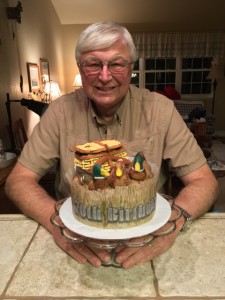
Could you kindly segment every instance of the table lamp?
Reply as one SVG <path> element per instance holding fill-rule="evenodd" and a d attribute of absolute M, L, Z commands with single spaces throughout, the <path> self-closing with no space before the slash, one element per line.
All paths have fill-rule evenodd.
<path fill-rule="evenodd" d="M 81 75 L 79 73 L 75 75 L 75 79 L 74 80 L 73 85 L 75 88 L 79 88 L 82 87 Z"/>
<path fill-rule="evenodd" d="M 46 95 L 46 98 L 47 102 L 51 103 L 52 101 L 53 100 L 54 100 L 61 95 L 60 89 L 59 88 L 58 83 L 51 80 L 51 81 L 46 82 L 45 84 L 44 91 Z"/>

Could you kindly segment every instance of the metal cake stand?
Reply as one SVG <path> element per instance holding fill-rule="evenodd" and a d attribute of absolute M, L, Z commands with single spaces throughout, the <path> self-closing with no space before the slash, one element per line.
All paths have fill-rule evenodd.
<path fill-rule="evenodd" d="M 114 259 L 116 252 L 114 251 L 116 247 L 120 246 L 132 248 L 138 248 L 150 245 L 156 238 L 168 235 L 176 230 L 176 221 L 181 217 L 181 213 L 179 209 L 174 205 L 174 199 L 167 195 L 160 195 L 168 201 L 171 207 L 171 214 L 169 220 L 160 228 L 155 231 L 143 236 L 127 239 L 110 240 L 106 240 L 90 238 L 79 234 L 71 230 L 65 226 L 59 216 L 60 208 L 67 199 L 60 200 L 55 203 L 55 211 L 50 220 L 52 224 L 60 229 L 62 235 L 70 242 L 75 244 L 78 243 L 83 243 L 92 248 L 111 250 L 111 258 L 110 262 L 106 263 L 102 263 L 103 266 L 121 267 L 121 265 L 116 263 Z"/>

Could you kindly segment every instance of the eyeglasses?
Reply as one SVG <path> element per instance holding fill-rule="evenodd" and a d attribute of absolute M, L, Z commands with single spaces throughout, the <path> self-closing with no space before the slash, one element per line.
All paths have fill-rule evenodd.
<path fill-rule="evenodd" d="M 101 72 L 102 69 L 104 65 L 108 65 L 107 66 L 109 70 L 112 74 L 118 74 L 124 72 L 124 70 L 130 65 L 134 63 L 132 62 L 128 62 L 127 60 L 121 59 L 115 59 L 117 60 L 113 60 L 106 62 L 104 62 L 96 60 L 88 60 L 81 63 L 78 63 L 78 66 L 83 68 L 83 69 L 86 74 L 95 75 Z"/>

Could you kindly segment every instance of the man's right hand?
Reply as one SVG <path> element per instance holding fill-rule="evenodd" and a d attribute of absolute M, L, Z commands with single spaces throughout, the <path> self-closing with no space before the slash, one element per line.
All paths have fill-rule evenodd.
<path fill-rule="evenodd" d="M 95 267 L 100 267 L 102 262 L 108 263 L 106 262 L 110 261 L 110 254 L 107 250 L 103 250 L 95 248 L 91 248 L 86 245 L 87 244 L 81 243 L 73 243 L 69 241 L 67 241 L 65 237 L 63 237 L 61 233 L 59 228 L 55 227 L 52 232 L 52 235 L 55 242 L 59 247 L 78 262 L 82 264 L 88 262 Z"/>
<path fill-rule="evenodd" d="M 59 228 L 50 223 L 50 218 L 54 212 L 55 200 L 47 194 L 47 193 L 38 183 L 40 177 L 36 174 L 19 163 L 17 163 L 9 176 L 6 183 L 6 189 L 7 195 L 18 207 L 25 215 L 35 220 L 49 231 L 52 235 L 54 240 L 58 246 L 78 262 L 83 263 L 88 262 L 98 268 L 102 262 L 107 262 L 111 259 L 108 251 L 94 248 L 90 248 L 86 245 L 82 243 L 73 243 L 67 240 L 62 235 Z"/>

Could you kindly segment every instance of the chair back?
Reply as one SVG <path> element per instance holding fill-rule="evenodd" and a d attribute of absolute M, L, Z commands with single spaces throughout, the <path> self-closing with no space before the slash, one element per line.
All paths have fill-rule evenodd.
<path fill-rule="evenodd" d="M 22 119 L 21 118 L 14 122 L 12 127 L 13 135 L 15 143 L 16 149 L 21 151 L 23 148 L 28 139 L 27 140 L 27 136 Z"/>

